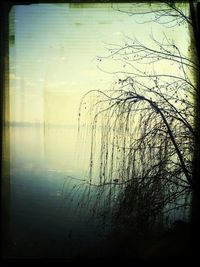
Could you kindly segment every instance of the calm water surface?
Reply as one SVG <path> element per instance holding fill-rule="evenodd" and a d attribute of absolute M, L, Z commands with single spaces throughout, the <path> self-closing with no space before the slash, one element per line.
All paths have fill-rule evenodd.
<path fill-rule="evenodd" d="M 88 142 L 78 144 L 76 139 L 77 131 L 77 127 L 46 127 L 46 130 L 42 127 L 16 127 L 10 127 L 10 165 L 11 187 L 11 223 L 13 250 L 14 257 L 18 257 L 27 258 L 32 257 L 65 258 L 78 257 L 80 254 L 89 253 L 90 249 L 101 239 L 105 229 L 100 221 L 90 217 L 87 208 L 78 208 L 82 186 L 78 190 L 74 190 L 80 181 L 66 177 L 71 176 L 82 179 L 87 170 L 87 166 L 89 155 Z"/>

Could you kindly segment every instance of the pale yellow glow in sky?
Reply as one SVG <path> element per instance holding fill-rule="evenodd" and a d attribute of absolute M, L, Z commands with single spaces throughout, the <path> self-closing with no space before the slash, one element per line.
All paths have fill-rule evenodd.
<path fill-rule="evenodd" d="M 151 23 L 145 24 L 137 24 L 132 16 L 117 11 L 111 8 L 111 4 L 97 5 L 82 5 L 81 9 L 77 5 L 63 4 L 35 4 L 37 5 L 17 6 L 12 9 L 10 16 L 10 35 L 15 35 L 15 42 L 10 44 L 10 109 L 11 113 L 10 120 L 20 122 L 44 122 L 54 124 L 68 124 L 73 125 L 77 124 L 78 116 L 78 108 L 82 95 L 86 92 L 93 89 L 109 89 L 114 79 L 113 75 L 108 75 L 104 73 L 97 68 L 97 56 L 102 56 L 106 54 L 107 43 L 123 44 L 125 35 L 133 37 L 135 36 L 142 42 L 148 44 L 149 40 L 149 35 L 152 31 L 156 38 L 161 38 L 164 29 L 166 35 L 175 40 L 175 42 L 186 54 L 188 45 L 188 33 L 186 27 L 180 27 L 165 29 L 160 25 Z M 113 71 L 116 67 L 115 63 L 113 63 Z M 164 72 L 167 66 L 162 66 Z"/>

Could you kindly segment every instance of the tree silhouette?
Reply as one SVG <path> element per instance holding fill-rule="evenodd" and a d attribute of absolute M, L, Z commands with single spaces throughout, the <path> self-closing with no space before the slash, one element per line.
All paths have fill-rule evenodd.
<path fill-rule="evenodd" d="M 89 185 L 99 189 L 97 196 L 101 196 L 104 200 L 104 207 L 116 216 L 120 222 L 133 225 L 138 229 L 142 230 L 148 228 L 152 229 L 155 225 L 175 219 L 171 214 L 177 214 L 178 218 L 189 216 L 191 209 L 191 198 L 199 193 L 199 183 L 196 171 L 196 156 L 199 150 L 197 145 L 199 138 L 197 123 L 199 116 L 199 100 L 198 77 L 199 63 L 198 50 L 197 5 L 192 2 L 190 4 L 165 2 L 151 5 L 138 4 L 138 9 L 133 3 L 133 10 L 125 10 L 114 7 L 117 11 L 126 13 L 132 16 L 142 17 L 142 23 L 153 21 L 168 27 L 173 27 L 187 25 L 191 36 L 188 55 L 184 55 L 174 41 L 165 34 L 158 40 L 150 33 L 151 45 L 145 45 L 137 39 L 125 36 L 125 45 L 109 44 L 108 55 L 98 58 L 99 62 L 98 68 L 117 77 L 111 90 L 93 90 L 84 95 L 80 105 L 80 116 L 85 105 L 90 104 L 90 113 L 92 120 L 91 135 L 92 139 L 91 146 Z M 103 61 L 114 62 L 115 70 L 107 71 L 100 65 Z M 93 174 L 95 166 L 98 170 L 97 180 L 94 181 Z"/>

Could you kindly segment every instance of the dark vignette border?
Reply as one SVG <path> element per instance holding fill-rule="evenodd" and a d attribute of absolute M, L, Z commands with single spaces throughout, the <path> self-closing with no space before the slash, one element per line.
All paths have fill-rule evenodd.
<path fill-rule="evenodd" d="M 3 176 L 3 140 L 4 136 L 3 131 L 5 123 L 4 117 L 5 111 L 4 101 L 5 97 L 5 89 L 10 85 L 8 84 L 9 66 L 9 12 L 14 5 L 25 5 L 41 3 L 130 3 L 137 2 L 135 3 L 150 2 L 163 2 L 157 0 L 149 1 L 145 0 L 121 1 L 111 1 L 103 0 L 105 1 L 92 0 L 88 1 L 74 0 L 69 1 L 61 0 L 34 0 L 18 1 L 4 0 L 0 2 L 0 180 L 1 196 L 0 207 L 1 217 L 0 215 L 1 223 L 1 246 L 0 248 L 1 262 L 3 266 L 9 265 L 16 266 L 16 264 L 28 266 L 31 264 L 35 265 L 39 264 L 48 264 L 57 266 L 57 264 L 80 264 L 78 260 L 75 262 L 67 261 L 63 259 L 50 260 L 46 259 L 31 259 L 27 260 L 23 259 L 9 259 L 10 236 L 9 225 L 9 218 L 10 180 L 4 181 Z M 199 92 L 196 98 L 196 129 L 197 133 L 196 146 L 196 152 L 194 164 L 194 174 L 197 179 L 196 183 L 198 188 L 198 211 L 195 215 L 197 218 L 197 225 L 195 225 L 195 236 L 193 246 L 198 259 L 199 248 L 196 241 L 199 241 L 200 224 L 200 187 L 199 166 L 200 168 L 199 159 L 199 115 Z M 197 60 L 199 64 L 199 56 L 200 46 L 199 42 L 200 32 L 200 0 L 194 0 L 194 3 L 197 3 L 196 32 Z M 94 261 L 90 261 L 91 265 L 111 264 L 116 263 L 113 258 L 111 261 L 107 260 L 105 262 L 101 260 Z M 137 261 L 131 262 L 131 266 L 143 264 L 148 264 L 150 263 Z M 197 72 L 197 87 L 199 91 L 200 80 L 200 76 Z M 81 262 L 81 264 L 88 264 L 88 262 Z M 158 263 L 160 266 L 159 262 L 151 262 L 154 264 Z M 190 2 L 184 0 L 180 2 Z M 175 1 L 179 3 L 179 0 Z M 168 264 L 170 263 L 164 262 Z"/>

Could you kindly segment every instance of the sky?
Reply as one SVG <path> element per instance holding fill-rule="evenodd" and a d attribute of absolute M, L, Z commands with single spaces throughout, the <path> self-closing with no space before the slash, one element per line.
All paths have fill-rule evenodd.
<path fill-rule="evenodd" d="M 154 23 L 138 24 L 138 19 L 116 10 L 112 8 L 111 4 L 82 4 L 81 6 L 77 4 L 33 4 L 24 6 L 20 5 L 13 7 L 10 13 L 10 48 L 9 52 L 10 58 L 10 120 L 18 122 L 41 123 L 76 125 L 78 120 L 78 109 L 81 98 L 83 94 L 90 90 L 97 89 L 103 90 L 111 87 L 115 77 L 112 75 L 106 74 L 97 67 L 98 63 L 97 56 L 104 56 L 109 43 L 119 44 L 123 44 L 126 36 L 137 37 L 137 39 L 147 44 L 149 43 L 149 34 L 153 33 L 155 37 L 159 39 L 163 33 L 163 26 Z M 187 30 L 185 27 L 165 28 L 165 34 L 174 39 L 177 45 L 186 53 L 188 45 Z M 108 66 L 114 70 L 116 66 L 114 62 L 112 66 Z M 123 6 L 128 7 L 129 4 L 122 4 Z"/>

